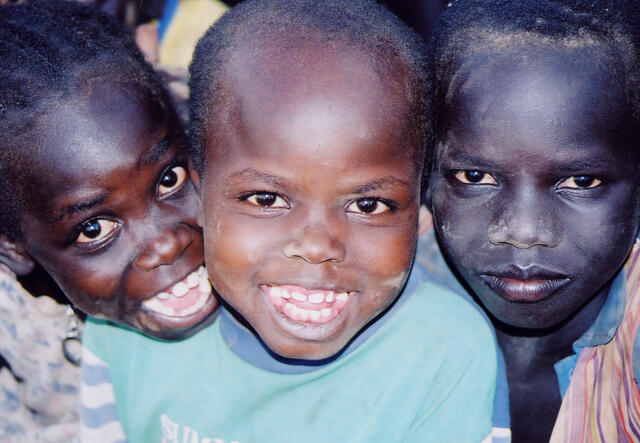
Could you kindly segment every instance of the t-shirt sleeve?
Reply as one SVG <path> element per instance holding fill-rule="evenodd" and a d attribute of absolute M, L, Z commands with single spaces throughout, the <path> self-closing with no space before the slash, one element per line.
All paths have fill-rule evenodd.
<path fill-rule="evenodd" d="M 94 335 L 96 325 L 88 322 L 85 331 L 85 343 L 82 364 L 82 377 L 80 393 L 81 406 L 80 417 L 81 426 L 79 439 L 81 443 L 122 443 L 127 441 L 121 424 L 118 417 L 113 386 L 112 387 L 109 367 L 107 363 L 89 349 L 100 348 L 100 339 Z"/>
<path fill-rule="evenodd" d="M 433 303 L 434 316 L 449 319 L 431 332 L 445 343 L 440 343 L 446 347 L 446 356 L 441 362 L 438 370 L 429 390 L 429 399 L 416 417 L 406 441 L 472 442 L 491 441 L 493 403 L 495 392 L 496 367 L 497 361 L 495 340 L 491 331 L 485 320 L 465 301 L 453 294 L 446 291 L 441 303 Z M 422 296 L 436 297 L 433 293 Z"/>

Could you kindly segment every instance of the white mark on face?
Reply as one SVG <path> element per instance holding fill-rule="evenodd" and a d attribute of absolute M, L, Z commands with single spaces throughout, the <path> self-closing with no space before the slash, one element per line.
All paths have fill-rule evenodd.
<path fill-rule="evenodd" d="M 388 279 L 381 282 L 381 285 L 394 289 L 400 289 L 404 283 L 408 275 L 408 271 L 403 271 L 396 276 Z M 377 293 L 374 298 L 378 296 Z"/>

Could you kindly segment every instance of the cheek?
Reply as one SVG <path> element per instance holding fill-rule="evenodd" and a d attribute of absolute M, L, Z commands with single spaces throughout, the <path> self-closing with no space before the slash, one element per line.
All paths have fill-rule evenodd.
<path fill-rule="evenodd" d="M 90 266 L 78 266 L 76 262 L 67 266 L 62 266 L 62 269 L 56 269 L 50 273 L 70 300 L 83 311 L 91 314 L 95 314 L 99 312 L 106 313 L 112 312 L 108 305 L 118 301 L 116 295 L 122 280 L 122 275 L 114 270 L 110 271 L 110 267 L 105 263 L 94 263 Z M 70 273 L 69 269 L 73 269 Z"/>
<path fill-rule="evenodd" d="M 401 288 L 407 276 L 413 257 L 415 246 L 414 240 L 416 233 L 414 227 L 405 227 L 390 229 L 384 229 L 366 228 L 355 230 L 348 236 L 350 240 L 347 246 L 347 253 L 351 258 L 351 263 L 356 263 L 363 279 L 370 279 L 378 288 L 381 293 L 395 292 Z"/>
<path fill-rule="evenodd" d="M 253 274 L 253 267 L 258 263 L 264 248 L 263 242 L 270 237 L 264 230 L 256 230 L 252 224 L 241 218 L 218 212 L 216 214 L 205 214 L 205 255 L 206 265 L 211 277 L 216 284 L 221 283 L 225 286 L 234 286 L 230 280 L 240 279 L 245 280 Z"/>

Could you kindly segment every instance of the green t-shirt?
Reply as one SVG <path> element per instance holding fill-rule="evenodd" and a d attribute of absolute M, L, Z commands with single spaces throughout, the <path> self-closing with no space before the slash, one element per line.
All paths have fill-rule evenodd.
<path fill-rule="evenodd" d="M 101 322 L 89 321 L 85 333 L 85 343 L 89 350 L 108 365 L 116 399 L 117 413 L 129 442 L 204 443 L 297 442 L 362 442 L 433 441 L 478 442 L 490 433 L 496 368 L 494 339 L 487 323 L 466 301 L 438 286 L 425 283 L 410 297 L 378 330 L 351 353 L 309 372 L 298 374 L 284 374 L 261 369 L 238 357 L 229 347 L 221 335 L 219 318 L 212 326 L 181 342 L 162 342 Z"/>

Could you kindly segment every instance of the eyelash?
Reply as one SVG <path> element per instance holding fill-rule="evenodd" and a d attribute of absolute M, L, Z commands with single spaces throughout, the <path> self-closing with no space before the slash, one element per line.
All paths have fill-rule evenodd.
<path fill-rule="evenodd" d="M 102 216 L 91 218 L 79 224 L 76 228 L 72 237 L 72 241 L 77 247 L 82 248 L 91 252 L 101 249 L 112 242 L 116 238 L 118 233 L 122 226 L 122 224 L 109 218 Z M 111 224 L 111 230 L 106 233 L 103 237 L 93 241 L 79 241 L 83 234 L 88 239 L 90 239 L 83 231 L 90 226 L 98 222 L 98 237 L 102 232 L 104 222 Z"/>
<path fill-rule="evenodd" d="M 73 243 L 78 247 L 94 251 L 103 248 L 111 242 L 115 237 L 122 225 L 121 223 L 103 216 L 97 216 L 86 220 L 81 223 L 74 229 L 69 243 Z M 159 199 L 163 199 L 168 198 L 177 194 L 182 190 L 189 179 L 187 169 L 183 164 L 175 163 L 164 169 L 157 180 L 156 193 Z M 91 241 L 79 241 L 85 229 L 98 222 L 98 232 L 97 237 L 101 235 L 105 222 L 113 225 L 106 225 L 112 229 L 97 240 Z M 176 177 L 176 183 L 167 186 L 162 184 L 162 180 L 171 171 Z M 163 186 L 171 189 L 163 193 L 160 191 Z M 178 172 L 173 170 L 179 168 Z M 87 239 L 91 238 L 84 235 Z"/>
<path fill-rule="evenodd" d="M 189 179 L 187 167 L 183 164 L 179 163 L 174 163 L 163 170 L 159 177 L 157 181 L 156 192 L 159 198 L 163 199 L 178 194 L 185 186 Z M 177 175 L 176 180 L 178 181 L 174 184 L 169 186 L 164 186 L 168 188 L 171 187 L 173 188 L 163 194 L 161 192 L 161 187 L 163 187 L 162 181 L 166 174 L 171 173 Z M 173 171 L 179 167 L 180 171 Z"/>
<path fill-rule="evenodd" d="M 397 209 L 397 204 L 390 200 L 381 197 L 373 196 L 371 197 L 362 197 L 350 202 L 345 208 L 346 212 L 363 215 L 375 216 L 388 211 L 394 213 Z M 254 191 L 242 195 L 237 199 L 240 201 L 245 201 L 254 206 L 266 210 L 290 209 L 291 205 L 287 199 L 275 192 L 266 191 L 260 190 L 262 191 Z M 358 211 L 354 210 L 349 210 L 350 207 L 364 201 L 372 201 L 376 203 L 376 206 L 374 210 L 368 213 L 362 210 Z M 257 200 L 261 195 L 270 197 L 274 199 L 273 205 L 280 199 L 283 203 L 278 206 L 262 205 L 257 202 Z M 378 203 L 385 205 L 387 209 L 380 212 L 376 212 L 378 208 Z M 257 198 L 255 202 L 250 200 L 253 197 Z"/>
<path fill-rule="evenodd" d="M 499 181 L 491 174 L 485 171 L 470 169 L 463 169 L 461 170 L 455 170 L 451 172 L 451 177 L 459 183 L 469 186 L 497 186 Z M 599 187 L 603 184 L 603 180 L 594 175 L 583 174 L 565 177 L 558 181 L 555 187 L 558 191 L 564 189 L 575 191 L 582 191 L 595 189 Z M 583 187 L 566 185 L 562 186 L 565 183 L 573 182 L 571 183 L 576 184 L 576 179 L 585 179 L 595 182 L 595 184 L 591 183 L 587 186 Z M 469 173 L 479 173 L 483 175 L 476 182 L 471 181 L 468 176 Z M 482 182 L 489 179 L 489 182 Z"/>
<path fill-rule="evenodd" d="M 390 200 L 380 197 L 374 196 L 369 197 L 365 197 L 359 198 L 351 202 L 347 205 L 347 212 L 368 216 L 377 216 L 383 214 L 388 211 L 392 213 L 396 212 L 397 208 L 397 204 Z M 350 211 L 348 210 L 352 205 L 356 205 L 360 202 L 364 202 L 365 201 L 372 201 L 376 203 L 376 209 L 368 213 L 361 210 L 363 212 L 355 211 Z M 388 210 L 384 210 L 381 212 L 376 212 L 378 208 L 378 202 L 386 206 Z"/>

